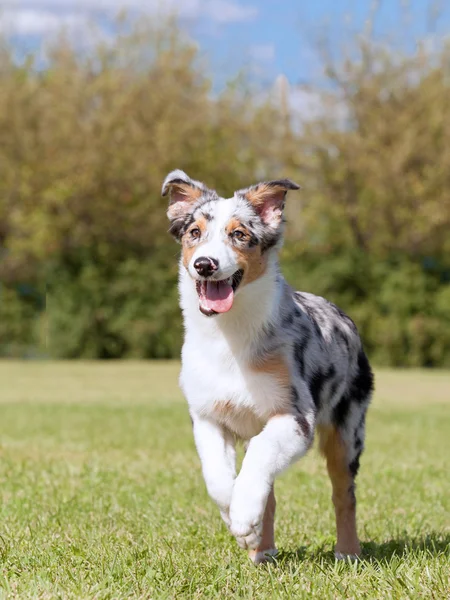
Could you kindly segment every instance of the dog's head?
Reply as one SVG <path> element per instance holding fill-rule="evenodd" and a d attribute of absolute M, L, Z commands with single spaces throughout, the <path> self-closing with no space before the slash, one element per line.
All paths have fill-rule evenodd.
<path fill-rule="evenodd" d="M 233 197 L 228 199 L 220 198 L 215 191 L 208 188 L 202 183 L 191 179 L 182 171 L 176 170 L 167 175 L 162 188 L 162 196 L 169 195 L 168 217 L 171 223 L 170 231 L 182 245 L 182 261 L 191 278 L 195 280 L 201 312 L 208 316 L 229 311 L 233 304 L 234 296 L 238 289 L 254 281 L 264 274 L 270 253 L 280 247 L 283 229 L 283 210 L 287 191 L 299 189 L 298 185 L 287 179 L 259 183 L 248 188 L 236 191 Z"/>

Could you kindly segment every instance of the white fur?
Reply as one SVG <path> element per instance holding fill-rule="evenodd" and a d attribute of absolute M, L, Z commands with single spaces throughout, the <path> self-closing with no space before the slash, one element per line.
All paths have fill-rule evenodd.
<path fill-rule="evenodd" d="M 236 476 L 235 459 L 235 447 L 233 437 L 224 433 L 220 426 L 209 420 L 198 418 L 193 414 L 193 427 L 197 450 L 201 460 L 203 474 L 209 495 L 216 503 L 226 524 L 230 526 L 229 510 L 234 482 Z"/>

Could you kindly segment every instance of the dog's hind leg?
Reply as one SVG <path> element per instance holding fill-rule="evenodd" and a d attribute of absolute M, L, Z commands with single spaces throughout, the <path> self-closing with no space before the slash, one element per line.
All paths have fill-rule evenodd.
<path fill-rule="evenodd" d="M 347 390 L 333 408 L 330 426 L 320 432 L 320 448 L 326 458 L 328 472 L 331 480 L 333 491 L 332 498 L 336 513 L 337 543 L 335 550 L 336 558 L 357 557 L 361 551 L 356 529 L 356 511 L 355 480 L 359 467 L 359 460 L 364 447 L 366 413 L 371 397 L 373 389 L 373 375 L 366 355 L 360 349 L 356 368 Z"/>
<path fill-rule="evenodd" d="M 351 471 L 348 448 L 339 430 L 334 426 L 320 430 L 320 448 L 326 459 L 328 472 L 332 485 L 332 499 L 335 509 L 337 536 L 337 543 L 335 549 L 336 558 L 355 557 L 359 555 L 361 550 L 356 527 L 356 502 L 354 476 Z"/>
<path fill-rule="evenodd" d="M 256 565 L 267 561 L 273 556 L 277 554 L 277 550 L 275 545 L 274 532 L 274 521 L 276 504 L 273 484 L 272 486 L 265 509 L 263 520 L 262 538 L 257 548 L 249 551 L 249 556 Z"/>

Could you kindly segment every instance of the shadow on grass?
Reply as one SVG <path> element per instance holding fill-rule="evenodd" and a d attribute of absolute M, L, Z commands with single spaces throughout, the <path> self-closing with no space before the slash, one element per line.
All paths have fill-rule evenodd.
<path fill-rule="evenodd" d="M 438 556 L 444 554 L 450 554 L 450 534 L 444 533 L 432 532 L 422 537 L 402 537 L 391 539 L 382 543 L 374 542 L 362 542 L 362 549 L 361 564 L 383 561 L 389 561 L 394 557 L 401 558 L 408 554 L 422 553 L 426 553 L 431 556 Z M 280 551 L 277 557 L 277 563 L 281 565 L 294 562 L 300 562 L 308 560 L 318 560 L 322 563 L 327 564 L 335 564 L 336 560 L 332 551 L 319 549 L 315 551 L 311 551 L 307 546 L 302 546 L 293 551 Z"/>
<path fill-rule="evenodd" d="M 408 537 L 392 539 L 382 543 L 368 542 L 362 544 L 363 550 L 363 558 L 366 560 L 374 559 L 379 560 L 388 560 L 393 557 L 401 557 L 408 553 L 426 553 L 432 556 L 437 556 L 441 554 L 450 552 L 450 534 L 432 532 L 422 537 Z"/>

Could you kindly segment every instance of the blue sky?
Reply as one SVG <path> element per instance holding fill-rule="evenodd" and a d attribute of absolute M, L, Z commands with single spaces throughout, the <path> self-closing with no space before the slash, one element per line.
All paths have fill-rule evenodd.
<path fill-rule="evenodd" d="M 305 83 L 316 80 L 320 72 L 320 62 L 314 49 L 318 38 L 325 36 L 332 52 L 336 55 L 337 49 L 351 37 L 351 32 L 362 31 L 373 6 L 372 0 L 163 0 L 70 0 L 2 0 L 3 15 L 0 19 L 0 27 L 12 36 L 20 54 L 37 47 L 42 41 L 55 33 L 60 25 L 72 29 L 80 36 L 87 20 L 94 20 L 107 32 L 108 22 L 119 8 L 124 7 L 135 12 L 144 11 L 154 14 L 158 10 L 178 10 L 183 25 L 199 45 L 201 54 L 207 58 L 216 86 L 220 87 L 240 69 L 247 68 L 262 85 L 270 85 L 278 74 L 285 74 L 292 84 Z M 442 0 L 440 4 L 440 16 L 433 19 L 431 7 L 439 5 L 435 0 L 381 0 L 374 21 L 375 36 L 380 39 L 386 39 L 407 51 L 412 51 L 417 38 L 426 38 L 433 44 L 450 32 L 450 1 Z M 408 9 L 400 8 L 407 3 Z"/>
<path fill-rule="evenodd" d="M 209 33 L 200 27 L 196 33 L 202 48 L 212 57 L 219 77 L 237 66 L 252 66 L 261 78 L 270 81 L 278 74 L 284 73 L 292 84 L 307 83 L 318 78 L 321 71 L 321 62 L 317 50 L 318 40 L 325 37 L 334 55 L 338 55 L 339 49 L 349 39 L 351 32 L 362 32 L 371 14 L 374 0 L 241 0 L 240 5 L 247 7 L 254 7 L 258 10 L 253 18 L 216 28 Z M 435 3 L 425 0 L 411 0 L 406 11 L 400 0 L 385 0 L 378 3 L 374 18 L 374 35 L 381 40 L 386 40 L 407 52 L 413 51 L 417 39 L 427 38 L 432 44 L 450 33 L 450 2 L 444 0 L 437 19 L 429 8 Z"/>

